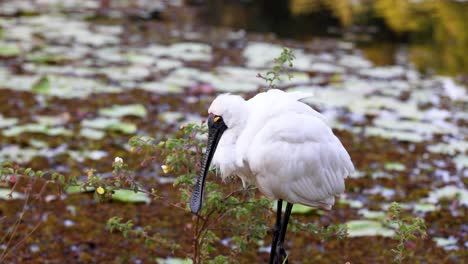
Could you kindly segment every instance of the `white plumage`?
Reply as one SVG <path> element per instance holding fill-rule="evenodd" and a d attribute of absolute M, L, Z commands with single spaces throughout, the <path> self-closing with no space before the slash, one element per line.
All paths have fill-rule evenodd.
<path fill-rule="evenodd" d="M 282 91 L 273 89 L 265 93 L 261 93 L 247 101 L 239 96 L 226 94 L 218 96 L 211 105 L 208 112 L 218 116 L 222 116 L 227 128 L 220 140 L 213 158 L 213 164 L 220 170 L 221 176 L 225 178 L 231 175 L 237 175 L 242 179 L 243 184 L 254 183 L 264 195 L 272 199 L 281 199 L 291 203 L 295 203 L 328 209 L 334 204 L 334 197 L 345 190 L 344 179 L 355 170 L 349 155 L 332 131 L 321 114 L 299 100 L 309 95 L 298 93 L 286 93 Z"/>

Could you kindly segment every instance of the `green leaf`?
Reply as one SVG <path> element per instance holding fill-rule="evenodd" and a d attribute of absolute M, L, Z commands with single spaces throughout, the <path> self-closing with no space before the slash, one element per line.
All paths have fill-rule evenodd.
<path fill-rule="evenodd" d="M 136 193 L 132 190 L 118 189 L 117 191 L 116 189 L 112 196 L 112 200 L 114 200 L 126 203 L 150 203 L 151 199 L 150 198 L 146 193 L 138 192 Z"/>
<path fill-rule="evenodd" d="M 37 93 L 47 93 L 50 89 L 50 82 L 47 76 L 44 76 L 32 86 L 32 91 L 36 92 Z"/>
<path fill-rule="evenodd" d="M 94 192 L 95 190 L 95 188 L 90 186 L 88 186 L 84 188 L 82 188 L 81 184 L 84 184 L 81 182 L 76 182 L 81 186 L 67 186 L 65 189 L 65 191 L 69 194 L 73 194 L 87 192 Z"/>

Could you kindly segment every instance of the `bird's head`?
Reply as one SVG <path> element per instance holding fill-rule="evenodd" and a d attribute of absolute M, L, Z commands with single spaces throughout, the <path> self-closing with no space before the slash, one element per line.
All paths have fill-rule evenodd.
<path fill-rule="evenodd" d="M 206 151 L 202 165 L 202 169 L 196 183 L 193 191 L 190 205 L 193 213 L 198 213 L 201 208 L 205 179 L 217 146 L 220 139 L 224 132 L 228 129 L 235 129 L 241 126 L 245 122 L 246 102 L 242 97 L 228 94 L 224 94 L 217 97 L 212 103 L 208 110 L 209 114 L 207 123 L 208 125 L 208 141 Z"/>
<path fill-rule="evenodd" d="M 241 96 L 228 94 L 220 95 L 213 101 L 208 110 L 208 114 L 220 117 L 225 124 L 229 128 L 235 128 L 241 125 L 245 122 L 246 102 Z"/>

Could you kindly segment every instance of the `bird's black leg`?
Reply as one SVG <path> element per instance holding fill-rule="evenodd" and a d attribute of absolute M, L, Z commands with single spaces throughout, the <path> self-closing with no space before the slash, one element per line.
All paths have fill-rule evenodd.
<path fill-rule="evenodd" d="M 275 255 L 276 251 L 276 247 L 278 243 L 279 237 L 280 226 L 281 222 L 282 206 L 282 201 L 280 198 L 277 203 L 277 213 L 275 225 L 273 231 L 273 238 L 270 253 L 270 257 L 269 264 L 274 264 Z"/>
<path fill-rule="evenodd" d="M 293 204 L 291 203 L 287 203 L 286 210 L 283 218 L 281 224 L 280 233 L 279 231 L 279 236 L 276 248 L 276 257 L 277 259 L 275 263 L 279 263 L 283 264 L 284 263 L 288 263 L 287 256 L 286 252 L 283 246 L 290 215 L 292 210 Z"/>

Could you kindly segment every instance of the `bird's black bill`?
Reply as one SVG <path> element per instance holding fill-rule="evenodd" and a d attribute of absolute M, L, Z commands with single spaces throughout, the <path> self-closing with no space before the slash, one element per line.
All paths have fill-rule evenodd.
<path fill-rule="evenodd" d="M 214 124 L 213 117 L 214 116 L 210 116 L 208 122 L 209 130 L 207 147 L 206 151 L 202 165 L 201 173 L 198 177 L 193 190 L 191 199 L 190 206 L 192 213 L 197 214 L 200 210 L 202 206 L 203 193 L 204 189 L 205 181 L 209 167 L 219 141 L 222 135 L 227 128 L 223 122 L 221 122 L 218 124 Z"/>

